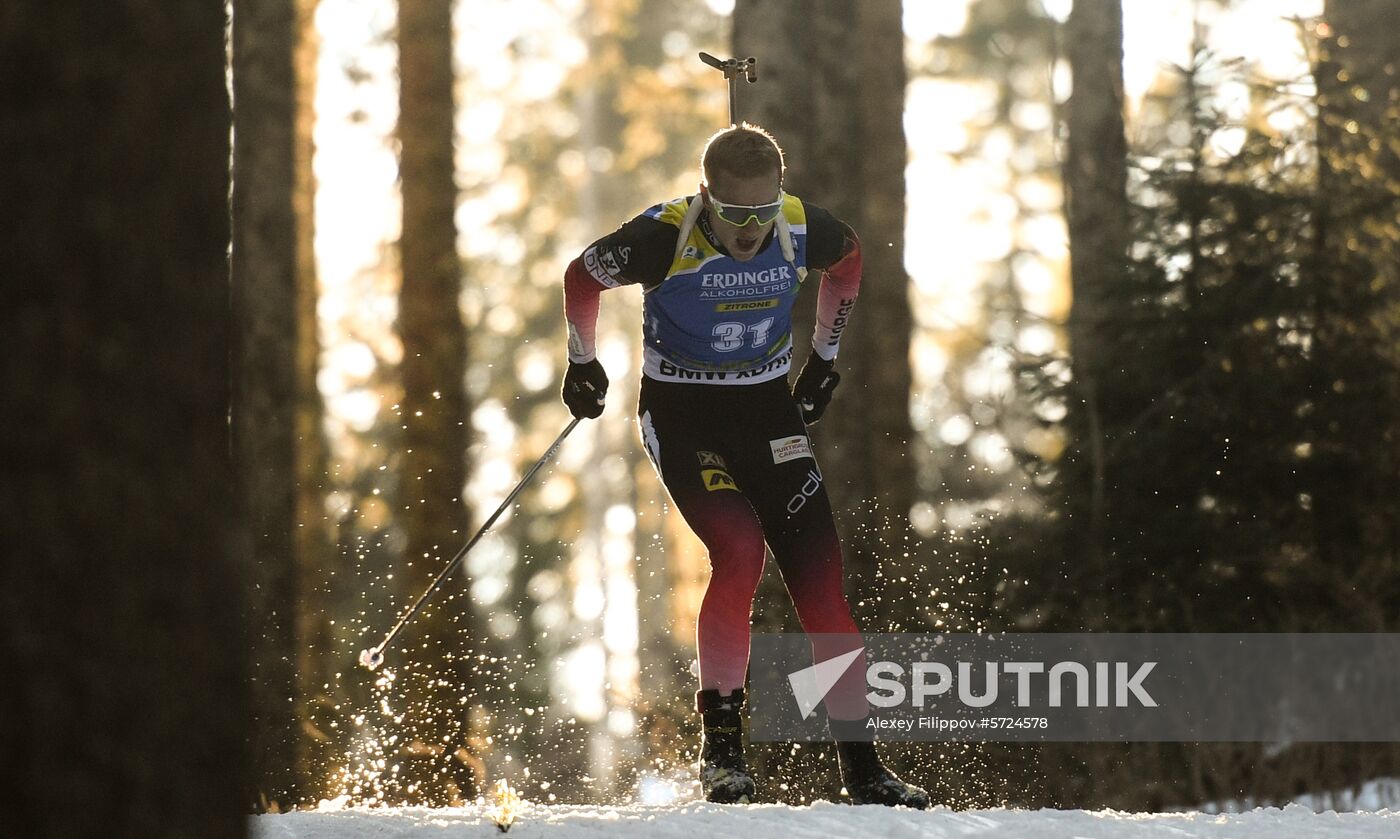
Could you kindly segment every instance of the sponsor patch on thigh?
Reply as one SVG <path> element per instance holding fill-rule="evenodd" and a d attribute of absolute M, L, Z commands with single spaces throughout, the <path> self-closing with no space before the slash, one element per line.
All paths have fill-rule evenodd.
<path fill-rule="evenodd" d="M 774 464 L 780 464 L 790 460 L 813 457 L 809 440 L 806 436 L 800 435 L 772 440 L 770 444 Z"/>
<path fill-rule="evenodd" d="M 723 469 L 710 468 L 701 470 L 702 481 L 708 491 L 729 490 L 738 491 L 737 485 L 731 476 Z"/>
<path fill-rule="evenodd" d="M 723 457 L 716 453 L 708 451 L 698 450 L 696 453 L 701 467 L 713 467 L 723 469 L 727 468 Z"/>

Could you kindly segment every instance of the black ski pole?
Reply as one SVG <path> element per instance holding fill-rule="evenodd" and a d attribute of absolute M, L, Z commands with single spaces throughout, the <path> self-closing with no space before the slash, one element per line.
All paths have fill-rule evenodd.
<path fill-rule="evenodd" d="M 359 664 L 373 671 L 383 662 L 384 652 L 398 634 L 416 615 L 431 595 L 439 588 L 472 548 L 511 504 L 536 473 L 556 452 L 564 440 L 580 422 L 581 418 L 576 417 L 568 425 L 476 533 L 441 571 L 428 588 L 402 616 L 377 646 L 363 650 L 359 657 Z"/>
<path fill-rule="evenodd" d="M 750 57 L 743 59 L 730 58 L 725 60 L 721 60 L 704 52 L 700 52 L 699 57 L 705 64 L 721 71 L 728 84 L 730 125 L 738 126 L 737 105 L 737 79 L 742 74 L 749 84 L 757 82 L 756 65 L 756 57 Z"/>

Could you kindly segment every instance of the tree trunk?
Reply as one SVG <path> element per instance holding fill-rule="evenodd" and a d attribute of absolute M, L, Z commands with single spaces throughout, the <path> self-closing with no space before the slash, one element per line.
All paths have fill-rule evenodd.
<path fill-rule="evenodd" d="M 257 723 L 251 733 L 260 805 L 284 811 L 300 797 L 297 767 L 297 579 L 295 557 L 297 525 L 298 281 L 297 220 L 293 205 L 296 170 L 295 130 L 296 90 L 293 63 L 295 9 L 293 0 L 239 0 L 234 10 L 232 41 L 235 141 L 233 202 L 232 297 L 237 329 L 232 424 L 240 497 L 252 529 L 250 624 L 256 628 L 253 677 Z"/>
<path fill-rule="evenodd" d="M 915 470 L 909 447 L 913 435 L 909 417 L 911 317 L 904 261 L 905 166 L 907 157 L 903 128 L 905 72 L 901 4 L 892 0 L 822 0 L 812 3 L 739 0 L 733 18 L 735 55 L 758 57 L 758 84 L 739 84 L 739 118 L 760 124 L 775 134 L 788 159 L 787 190 L 824 207 L 852 225 L 863 242 L 864 274 L 860 297 L 836 365 L 844 380 L 826 417 L 814 428 L 827 485 L 843 532 L 852 587 L 860 595 L 874 593 L 876 564 L 890 556 L 890 534 L 907 534 L 907 517 L 915 495 Z M 817 282 L 813 276 L 802 293 L 794 323 L 794 362 L 798 369 L 809 355 Z M 832 52 L 831 44 L 849 47 L 845 52 Z"/>
<path fill-rule="evenodd" d="M 1400 537 L 1393 508 L 1400 455 L 1392 441 L 1400 418 L 1396 411 L 1396 326 L 1400 303 L 1400 238 L 1394 228 L 1400 212 L 1400 151 L 1394 127 L 1400 122 L 1400 28 L 1393 3 L 1380 0 L 1330 0 L 1325 4 L 1317 74 L 1319 183 L 1314 213 L 1318 255 L 1310 302 L 1312 324 L 1313 397 L 1318 408 L 1310 417 L 1318 444 L 1306 467 L 1317 556 L 1339 597 L 1348 603 L 1349 625 L 1335 627 L 1339 631 L 1382 631 L 1395 620 L 1387 598 L 1396 586 L 1396 544 Z"/>
<path fill-rule="evenodd" d="M 908 447 L 913 435 L 909 420 L 911 319 L 903 261 L 905 143 L 902 124 L 905 80 L 901 3 L 890 0 L 816 0 L 738 0 L 732 19 L 735 56 L 757 58 L 758 83 L 738 85 L 739 118 L 768 128 L 784 149 L 787 166 L 784 189 L 828 210 L 852 226 L 862 241 L 864 268 L 860 296 L 835 366 L 844 379 L 821 423 L 811 429 L 842 539 L 848 592 L 858 624 L 866 631 L 890 630 L 892 615 L 877 612 L 880 564 L 896 558 L 914 496 L 916 475 Z M 794 631 L 798 625 L 776 573 L 767 573 L 761 585 L 753 620 L 754 631 Z M 800 294 L 793 322 L 794 373 L 810 355 L 819 278 L 813 273 Z M 773 778 L 804 777 L 817 754 L 796 755 L 786 748 L 769 748 L 756 755 L 760 771 Z"/>
<path fill-rule="evenodd" d="M 1120 0 L 1076 0 L 1066 27 L 1067 52 L 1074 88 L 1066 107 L 1068 146 L 1064 178 L 1073 302 L 1068 326 L 1075 395 L 1066 424 L 1069 434 L 1069 491 L 1085 520 L 1072 529 L 1085 541 L 1069 549 L 1088 558 L 1092 579 L 1102 580 L 1106 569 L 1104 448 L 1102 406 L 1114 396 L 1104 391 L 1105 375 L 1113 361 L 1107 347 L 1112 326 L 1108 314 L 1115 285 L 1123 282 L 1129 237 L 1126 185 L 1126 144 L 1123 116 L 1122 47 L 1122 12 Z"/>
<path fill-rule="evenodd" d="M 317 383 L 321 350 L 318 315 L 319 288 L 314 247 L 316 181 L 313 168 L 318 45 L 314 16 L 320 0 L 295 0 L 296 15 L 293 54 L 296 102 L 294 129 L 294 183 L 292 196 L 296 236 L 296 441 L 297 521 L 294 549 L 297 570 L 296 653 L 298 684 L 297 718 L 303 735 L 298 738 L 297 768 L 305 802 L 328 796 L 326 784 L 331 763 L 347 752 L 345 727 L 331 728 L 326 719 L 333 716 L 338 698 L 327 691 L 349 652 L 337 644 L 331 621 L 333 617 L 329 593 L 338 570 L 334 536 L 326 507 L 329 443 L 323 430 L 324 406 Z"/>
<path fill-rule="evenodd" d="M 909 298 L 909 279 L 904 269 L 905 173 L 908 154 L 903 128 L 906 79 L 901 3 L 896 0 L 859 3 L 857 43 L 860 71 L 851 94 L 860 118 L 858 139 L 850 150 L 860 165 L 853 170 L 838 166 L 827 183 L 850 185 L 861 208 L 854 223 L 862 241 L 864 276 L 850 346 L 842 346 L 843 367 L 852 386 L 824 435 L 839 458 L 832 464 L 853 483 L 844 505 L 856 511 L 856 557 L 861 563 L 866 597 L 879 593 L 869 584 L 874 561 L 897 558 L 904 538 L 909 535 L 908 516 L 915 499 L 916 476 L 910 443 L 914 436 L 910 416 L 911 371 L 910 346 L 913 324 Z"/>
<path fill-rule="evenodd" d="M 404 594 L 414 598 L 426 588 L 465 539 L 469 519 L 462 495 L 467 475 L 465 454 L 469 416 L 465 387 L 467 347 L 459 300 L 462 282 L 455 227 L 454 109 L 451 0 L 401 0 L 399 9 L 401 178 L 403 199 L 403 226 L 399 249 L 403 276 L 398 324 L 404 352 L 401 371 L 404 393 L 402 405 L 403 445 L 400 475 L 401 518 L 406 536 Z M 440 803 L 475 792 L 466 757 L 467 713 L 462 694 L 471 695 L 466 654 L 471 638 L 477 637 L 463 570 L 435 596 L 422 616 L 405 631 L 404 647 L 414 649 L 406 684 L 406 766 L 405 781 L 421 786 L 413 796 Z"/>
<path fill-rule="evenodd" d="M 239 617 L 247 584 L 233 500 L 229 439 L 229 105 L 225 82 L 225 12 L 219 4 L 113 0 L 98 4 L 7 4 L 0 13 L 0 48 L 9 68 L 0 80 L 0 142 L 8 156 L 0 175 L 0 205 L 14 209 L 0 233 L 7 274 L 0 306 L 4 399 L 0 534 L 9 557 L 0 575 L 0 636 L 7 672 L 0 708 L 0 745 L 16 803 L 4 818 L 8 836 L 242 837 L 247 831 L 247 648 Z"/>

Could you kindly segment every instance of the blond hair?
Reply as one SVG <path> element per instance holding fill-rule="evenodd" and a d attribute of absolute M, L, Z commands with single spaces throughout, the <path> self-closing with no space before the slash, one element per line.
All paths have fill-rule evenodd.
<path fill-rule="evenodd" d="M 734 177 L 743 178 L 756 177 L 776 171 L 781 184 L 785 170 L 784 155 L 776 140 L 762 127 L 747 123 L 741 123 L 720 131 L 711 136 L 705 145 L 701 158 L 702 174 L 706 185 L 712 185 L 717 174 L 721 172 Z"/>

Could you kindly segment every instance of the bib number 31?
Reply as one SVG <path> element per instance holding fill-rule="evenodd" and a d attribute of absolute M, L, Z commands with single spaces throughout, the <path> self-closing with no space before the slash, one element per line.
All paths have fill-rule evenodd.
<path fill-rule="evenodd" d="M 755 324 L 747 325 L 740 322 L 722 322 L 715 325 L 712 332 L 716 339 L 711 343 L 714 350 L 721 352 L 731 352 L 748 345 L 756 349 L 765 346 L 769 340 L 774 318 L 769 317 Z"/>

